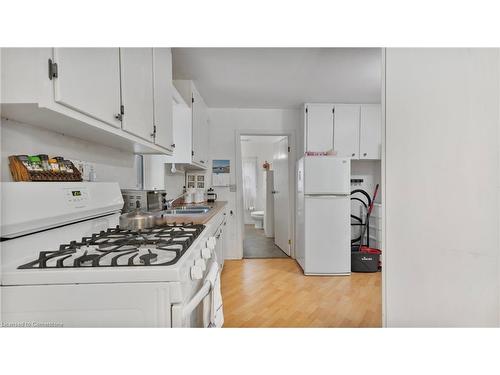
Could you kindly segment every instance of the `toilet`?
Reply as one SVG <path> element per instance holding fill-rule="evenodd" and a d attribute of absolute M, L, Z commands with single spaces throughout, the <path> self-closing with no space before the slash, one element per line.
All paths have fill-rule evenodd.
<path fill-rule="evenodd" d="M 264 213 L 264 211 L 252 211 L 250 215 L 253 220 L 254 220 L 256 229 L 263 229 Z"/>

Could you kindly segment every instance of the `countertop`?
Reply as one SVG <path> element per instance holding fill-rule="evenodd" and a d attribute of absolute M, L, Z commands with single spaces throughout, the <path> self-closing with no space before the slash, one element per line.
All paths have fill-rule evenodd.
<path fill-rule="evenodd" d="M 191 204 L 185 205 L 190 207 L 205 206 L 212 207 L 208 212 L 201 214 L 171 215 L 173 216 L 165 215 L 164 217 L 166 223 L 188 223 L 201 224 L 205 224 L 209 221 L 223 209 L 227 205 L 227 201 L 218 201 L 214 202 L 206 202 L 198 204 Z M 175 204 L 173 208 L 175 209 Z"/>

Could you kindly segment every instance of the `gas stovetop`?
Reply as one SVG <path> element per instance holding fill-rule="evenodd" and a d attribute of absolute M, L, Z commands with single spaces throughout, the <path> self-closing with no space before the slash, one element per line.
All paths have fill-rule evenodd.
<path fill-rule="evenodd" d="M 88 237 L 84 237 L 80 242 L 74 241 L 60 246 L 59 250 L 53 251 L 41 251 L 37 259 L 17 267 L 21 269 L 42 269 L 65 268 L 95 267 L 134 266 L 167 266 L 177 263 L 193 242 L 206 226 L 199 224 L 171 224 L 138 231 L 124 230 L 118 227 L 106 230 Z"/>

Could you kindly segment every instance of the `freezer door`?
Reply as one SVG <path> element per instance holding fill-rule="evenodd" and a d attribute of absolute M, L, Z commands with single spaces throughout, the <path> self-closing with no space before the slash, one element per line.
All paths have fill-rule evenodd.
<path fill-rule="evenodd" d="M 311 156 L 305 157 L 304 164 L 305 194 L 333 194 L 346 195 L 350 194 L 350 159 L 344 158 L 339 158 L 331 156 Z"/>
<path fill-rule="evenodd" d="M 350 213 L 350 200 L 348 196 L 314 196 L 305 198 L 305 274 L 318 274 L 322 275 L 349 274 L 351 270 L 350 257 L 351 248 L 350 243 L 351 238 Z"/>

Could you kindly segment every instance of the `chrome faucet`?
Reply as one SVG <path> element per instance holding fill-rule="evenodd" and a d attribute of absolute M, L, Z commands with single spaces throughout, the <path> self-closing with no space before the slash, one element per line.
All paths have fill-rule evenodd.
<path fill-rule="evenodd" d="M 172 199 L 171 199 L 165 201 L 165 205 L 167 209 L 172 209 L 172 206 L 175 201 L 185 196 L 186 194 L 187 193 L 182 193 L 182 194 Z"/>

